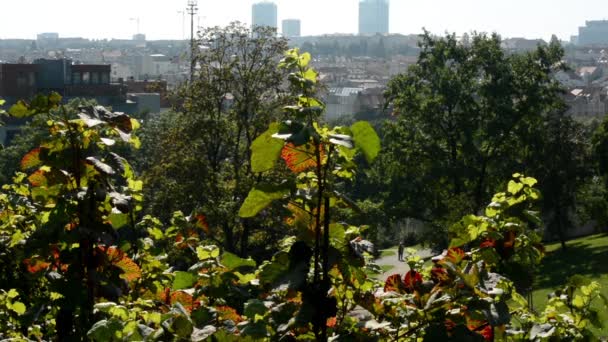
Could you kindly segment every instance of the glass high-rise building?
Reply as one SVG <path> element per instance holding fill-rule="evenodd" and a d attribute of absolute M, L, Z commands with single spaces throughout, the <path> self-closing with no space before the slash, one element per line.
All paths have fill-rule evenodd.
<path fill-rule="evenodd" d="M 586 25 L 582 27 L 579 27 L 578 45 L 587 46 L 594 46 L 594 45 L 603 47 L 608 46 L 608 20 L 598 20 L 594 21 L 586 21 Z"/>
<path fill-rule="evenodd" d="M 359 7 L 359 34 L 363 35 L 384 34 L 389 34 L 389 0 L 360 0 Z"/>
<path fill-rule="evenodd" d="M 255 3 L 252 7 L 252 26 L 269 26 L 277 29 L 277 7 L 275 3 L 266 1 Z"/>
<path fill-rule="evenodd" d="M 289 38 L 300 37 L 301 33 L 301 24 L 300 20 L 296 19 L 286 19 L 282 21 L 282 35 L 287 38 Z"/>

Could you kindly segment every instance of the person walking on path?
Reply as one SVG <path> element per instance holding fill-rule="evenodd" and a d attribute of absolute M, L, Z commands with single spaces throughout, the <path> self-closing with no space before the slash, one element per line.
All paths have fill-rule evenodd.
<path fill-rule="evenodd" d="M 400 242 L 399 246 L 398 247 L 398 259 L 399 261 L 403 261 L 403 257 L 404 247 L 403 242 Z"/>

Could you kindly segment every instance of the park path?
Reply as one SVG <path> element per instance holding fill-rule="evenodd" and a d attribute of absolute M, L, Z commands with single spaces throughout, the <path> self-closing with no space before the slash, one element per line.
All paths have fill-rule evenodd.
<path fill-rule="evenodd" d="M 396 254 L 376 259 L 376 264 L 381 265 L 389 265 L 393 266 L 393 268 L 382 274 L 378 276 L 378 279 L 385 280 L 390 276 L 397 273 L 403 276 L 403 275 L 409 271 L 409 265 L 404 261 L 398 261 L 397 249 L 395 247 L 394 252 Z M 419 249 L 416 253 L 424 259 L 432 257 L 434 255 L 430 249 Z M 407 252 L 404 252 L 404 256 L 407 256 Z"/>

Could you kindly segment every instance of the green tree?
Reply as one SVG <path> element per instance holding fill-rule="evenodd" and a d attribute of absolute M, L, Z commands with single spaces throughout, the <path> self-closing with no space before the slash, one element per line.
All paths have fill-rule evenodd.
<path fill-rule="evenodd" d="M 427 32 L 421 36 L 419 61 L 404 74 L 398 76 L 389 83 L 386 95 L 392 106 L 396 121 L 387 123 L 384 133 L 384 151 L 372 174 L 371 184 L 377 184 L 389 218 L 396 219 L 411 217 L 430 223 L 452 222 L 467 212 L 478 212 L 485 200 L 513 170 L 526 170 L 528 166 L 523 162 L 530 153 L 528 141 L 530 132 L 543 121 L 547 114 L 563 108 L 560 85 L 550 75 L 560 64 L 563 50 L 558 46 L 539 47 L 532 53 L 507 55 L 501 48 L 501 38 L 497 35 L 487 36 L 483 34 L 474 35 L 469 45 L 462 45 L 453 34 L 442 38 L 434 38 Z"/>
<path fill-rule="evenodd" d="M 209 235 L 229 251 L 243 255 L 248 254 L 252 236 L 257 235 L 255 240 L 262 251 L 271 249 L 274 235 L 282 235 L 280 224 L 275 217 L 248 219 L 241 219 L 236 215 L 249 190 L 256 184 L 273 175 L 258 175 L 252 168 L 250 161 L 250 150 L 255 138 L 267 128 L 269 123 L 282 116 L 280 108 L 284 100 L 282 85 L 285 73 L 276 66 L 287 47 L 286 40 L 276 37 L 276 32 L 269 28 L 256 27 L 252 31 L 241 24 L 235 23 L 225 28 L 211 28 L 203 31 L 197 41 L 200 51 L 195 57 L 198 67 L 194 80 L 178 90 L 178 97 L 183 100 L 174 112 L 144 127 L 144 141 L 143 162 L 139 163 L 146 172 L 143 176 L 149 186 L 146 192 L 146 212 L 156 214 L 166 221 L 173 211 L 180 210 L 205 212 L 212 231 Z"/>
<path fill-rule="evenodd" d="M 572 217 L 576 210 L 577 204 L 577 194 L 583 185 L 588 182 L 592 182 L 592 169 L 588 161 L 588 150 L 589 140 L 586 134 L 583 125 L 577 122 L 571 117 L 562 113 L 557 113 L 547 116 L 543 125 L 535 132 L 540 143 L 532 149 L 529 172 L 533 172 L 537 178 L 543 180 L 540 188 L 543 195 L 543 211 L 547 228 L 553 235 L 558 237 L 564 250 L 568 236 L 568 230 L 572 229 L 574 224 L 579 222 L 573 222 Z"/>

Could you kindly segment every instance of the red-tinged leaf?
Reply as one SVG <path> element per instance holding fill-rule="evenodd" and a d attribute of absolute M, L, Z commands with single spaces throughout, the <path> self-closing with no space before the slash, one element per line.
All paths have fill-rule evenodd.
<path fill-rule="evenodd" d="M 164 303 L 166 305 L 171 305 L 171 289 L 169 288 L 165 288 L 164 290 L 160 291 L 157 295 L 157 299 Z"/>
<path fill-rule="evenodd" d="M 32 150 L 25 155 L 22 159 L 20 165 L 21 163 L 21 169 L 24 170 L 39 166 L 42 162 L 41 157 L 41 148 L 39 147 Z"/>
<path fill-rule="evenodd" d="M 288 143 L 283 148 L 281 155 L 282 159 L 285 161 L 288 168 L 295 173 L 298 173 L 317 166 L 317 158 L 314 144 L 307 144 L 296 147 L 293 143 Z M 324 148 L 321 144 L 320 149 L 320 156 L 321 164 L 326 159 Z"/>
<path fill-rule="evenodd" d="M 183 291 L 175 291 L 171 293 L 170 299 L 170 303 L 173 304 L 178 303 L 182 304 L 190 313 L 193 310 L 194 300 L 193 296 Z"/>
<path fill-rule="evenodd" d="M 417 271 L 409 270 L 404 277 L 403 282 L 405 286 L 408 291 L 412 291 L 418 287 L 423 281 L 423 279 L 420 273 L 416 272 Z"/>
<path fill-rule="evenodd" d="M 402 281 L 401 282 L 401 277 L 399 274 L 395 274 L 388 277 L 385 282 L 384 291 L 387 292 L 391 292 L 391 291 L 399 293 L 404 293 L 405 291 L 405 287 Z"/>
<path fill-rule="evenodd" d="M 336 326 L 337 322 L 337 318 L 335 317 L 331 317 L 327 319 L 326 324 L 327 327 L 334 328 Z"/>
<path fill-rule="evenodd" d="M 505 235 L 503 245 L 505 249 L 509 249 L 514 247 L 516 235 L 515 232 L 511 231 L 508 231 Z"/>
<path fill-rule="evenodd" d="M 38 257 L 33 257 L 35 258 L 27 259 L 23 260 L 23 262 L 26 266 L 29 273 L 34 274 L 43 271 L 47 270 L 51 265 L 51 263 L 45 261 Z"/>
<path fill-rule="evenodd" d="M 494 339 L 494 331 L 493 327 L 489 324 L 486 324 L 482 329 L 478 331 L 479 334 L 483 336 L 486 341 L 493 341 Z"/>
<path fill-rule="evenodd" d="M 239 323 L 245 320 L 237 313 L 237 312 L 234 308 L 227 306 L 219 306 L 215 308 L 217 310 L 220 320 L 230 320 L 236 323 Z"/>
<path fill-rule="evenodd" d="M 209 227 L 209 226 L 204 215 L 200 214 L 195 216 L 196 222 L 196 226 L 204 231 L 206 234 L 210 234 Z"/>
<path fill-rule="evenodd" d="M 32 186 L 37 187 L 44 186 L 48 184 L 48 180 L 46 176 L 46 172 L 42 170 L 37 170 L 28 177 L 28 180 Z"/>
<path fill-rule="evenodd" d="M 102 246 L 97 247 L 104 252 L 107 256 L 110 263 L 111 264 L 123 271 L 123 272 L 120 276 L 121 278 L 126 280 L 129 282 L 137 279 L 141 277 L 141 271 L 140 267 L 121 250 L 114 246 L 107 248 Z"/>
<path fill-rule="evenodd" d="M 453 331 L 456 326 L 456 323 L 450 319 L 446 319 L 444 323 L 446 330 L 449 332 Z"/>
<path fill-rule="evenodd" d="M 188 246 L 195 247 L 197 243 L 198 245 L 199 239 L 198 241 L 199 235 L 194 229 L 187 229 L 184 234 L 180 233 L 177 234 L 174 246 L 175 246 L 180 249 L 184 249 L 190 247 Z M 185 238 L 184 236 L 185 233 Z"/>
<path fill-rule="evenodd" d="M 447 253 L 446 257 L 443 260 L 448 261 L 455 265 L 459 264 L 465 257 L 465 253 L 463 249 L 455 247 L 457 248 L 450 248 Z"/>
<path fill-rule="evenodd" d="M 448 282 L 449 278 L 449 276 L 447 270 L 442 267 L 433 267 L 431 271 L 431 277 L 435 283 L 437 283 L 444 284 Z"/>
<path fill-rule="evenodd" d="M 487 239 L 480 244 L 480 248 L 494 248 L 496 245 L 496 241 L 492 239 Z"/>

